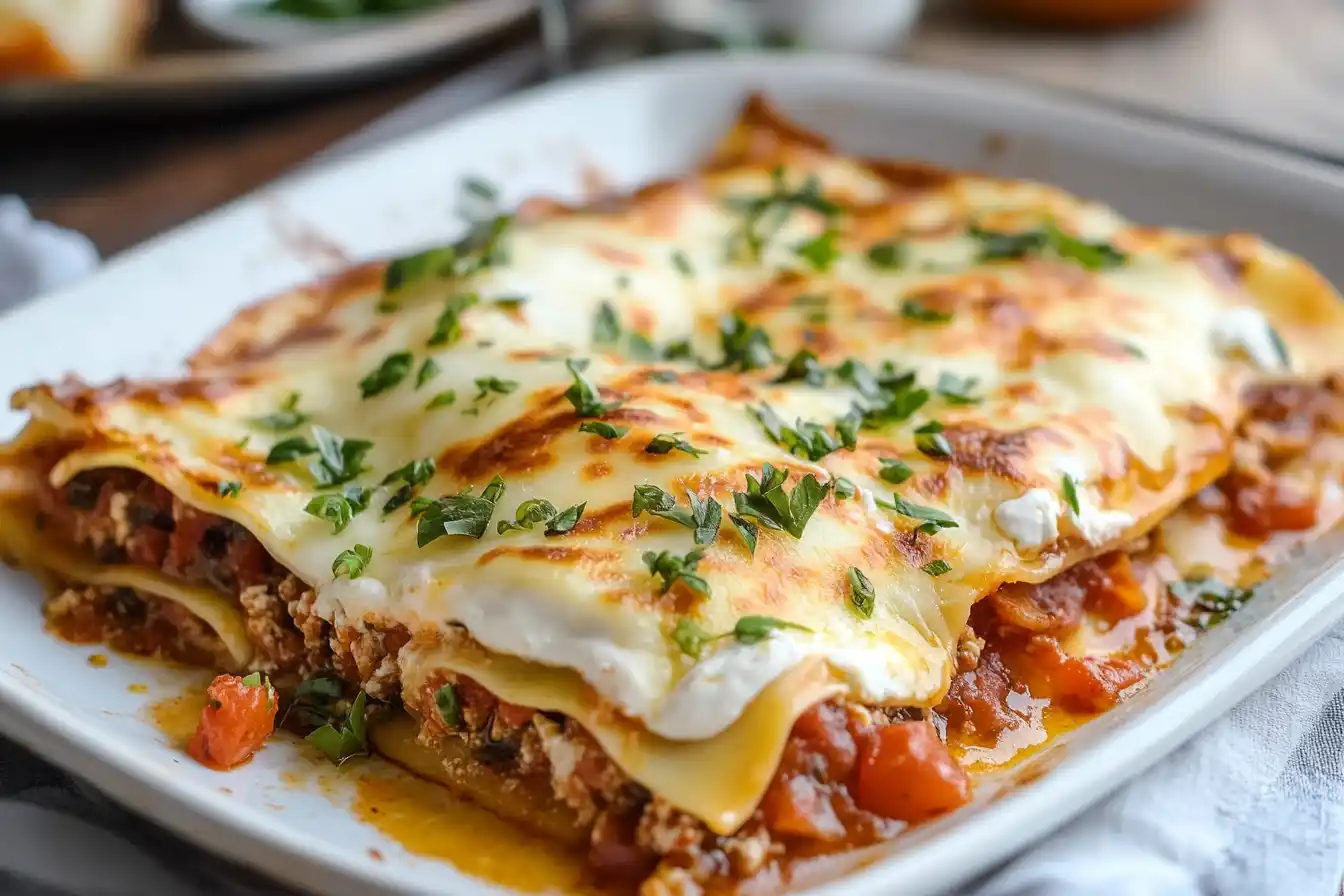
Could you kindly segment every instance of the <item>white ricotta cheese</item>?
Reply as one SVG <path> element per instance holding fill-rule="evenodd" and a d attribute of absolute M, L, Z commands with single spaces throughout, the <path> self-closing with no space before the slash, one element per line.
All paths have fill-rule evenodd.
<path fill-rule="evenodd" d="M 1058 539 L 1058 518 L 1061 510 L 1059 500 L 1053 492 L 1043 488 L 1032 488 L 1022 496 L 1002 502 L 995 510 L 993 515 L 996 526 L 1021 549 L 1038 549 Z"/>
<path fill-rule="evenodd" d="M 1270 324 L 1259 310 L 1249 307 L 1238 307 L 1220 313 L 1214 320 L 1210 334 L 1214 349 L 1222 356 L 1229 356 L 1240 349 L 1261 369 L 1272 370 L 1283 369 L 1287 367 Z"/>

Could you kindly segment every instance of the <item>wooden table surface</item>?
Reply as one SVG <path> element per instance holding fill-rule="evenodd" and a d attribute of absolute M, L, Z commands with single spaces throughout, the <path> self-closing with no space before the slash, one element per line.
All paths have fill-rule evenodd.
<path fill-rule="evenodd" d="M 1104 37 L 1088 37 L 1007 30 L 978 23 L 957 0 L 933 0 L 904 53 L 913 62 L 1009 76 L 1054 87 L 1082 91 L 1143 108 L 1216 123 L 1324 157 L 1344 160 L 1344 4 L 1333 0 L 1207 0 L 1198 14 L 1165 26 Z M 466 59 L 356 91 L 261 109 L 129 119 L 0 123 L 0 195 L 13 192 L 27 199 L 37 215 L 87 233 L 105 255 L 113 254 L 259 186 L 462 69 L 507 45 L 497 41 Z"/>

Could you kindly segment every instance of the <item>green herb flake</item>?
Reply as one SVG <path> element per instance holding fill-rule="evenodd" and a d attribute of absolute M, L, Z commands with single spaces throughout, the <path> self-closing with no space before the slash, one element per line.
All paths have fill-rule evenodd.
<path fill-rule="evenodd" d="M 353 548 L 342 551 L 335 559 L 332 565 L 332 572 L 335 577 L 345 575 L 352 579 L 357 579 L 362 575 L 371 561 L 373 552 L 371 547 L 361 544 L 355 544 Z"/>
<path fill-rule="evenodd" d="M 706 449 L 699 449 L 680 437 L 684 434 L 678 431 L 671 433 L 659 433 L 645 446 L 644 452 L 650 454 L 666 455 L 675 450 L 697 457 L 710 453 Z"/>
<path fill-rule="evenodd" d="M 922 565 L 921 568 L 925 573 L 933 577 L 937 577 L 948 573 L 952 567 L 946 560 L 938 559 Z"/>
<path fill-rule="evenodd" d="M 614 425 L 600 420 L 586 420 L 578 426 L 580 432 L 594 434 L 608 440 L 619 439 L 629 432 L 629 426 Z"/>
<path fill-rule="evenodd" d="M 286 432 L 294 429 L 309 421 L 309 415 L 299 411 L 297 406 L 300 400 L 300 392 L 290 392 L 279 411 L 249 419 L 248 423 L 254 427 L 269 432 Z"/>
<path fill-rule="evenodd" d="M 515 517 L 513 521 L 502 520 L 497 523 L 497 534 L 501 535 L 513 531 L 531 531 L 536 524 L 548 521 L 557 515 L 557 510 L 551 502 L 545 499 L 536 498 L 523 501 L 515 511 Z"/>
<path fill-rule="evenodd" d="M 620 340 L 623 331 L 617 311 L 611 303 L 603 301 L 594 316 L 592 331 L 592 341 L 598 345 L 607 345 L 616 343 Z"/>
<path fill-rule="evenodd" d="M 586 502 L 565 509 L 548 521 L 544 534 L 551 537 L 564 535 L 570 533 L 582 518 L 586 506 Z"/>
<path fill-rule="evenodd" d="M 321 751 L 329 760 L 338 765 L 353 757 L 368 754 L 365 720 L 366 694 L 361 690 L 352 702 L 346 715 L 343 719 L 319 727 L 306 736 L 305 740 Z"/>
<path fill-rule="evenodd" d="M 225 481 L 221 481 L 217 483 L 217 494 L 221 497 L 236 497 L 241 491 L 243 486 L 241 482 L 236 480 L 229 480 Z"/>
<path fill-rule="evenodd" d="M 659 593 L 665 593 L 679 580 L 692 590 L 706 597 L 710 596 L 710 587 L 704 579 L 694 572 L 703 555 L 703 550 L 698 548 L 683 555 L 677 555 L 667 551 L 644 553 L 642 559 L 652 575 L 662 579 L 662 587 Z"/>
<path fill-rule="evenodd" d="M 265 463 L 270 466 L 289 462 L 301 457 L 315 453 L 318 449 L 303 436 L 295 436 L 283 440 L 273 445 L 267 455 Z"/>
<path fill-rule="evenodd" d="M 827 272 L 842 253 L 836 244 L 838 239 L 838 232 L 834 229 L 828 229 L 821 234 L 794 247 L 795 253 L 806 261 L 816 272 Z"/>
<path fill-rule="evenodd" d="M 427 347 L 447 347 L 460 340 L 463 334 L 461 323 L 461 316 L 464 311 L 478 303 L 479 297 L 475 292 L 450 297 L 445 303 L 444 309 L 436 320 L 434 328 L 426 343 Z"/>
<path fill-rule="evenodd" d="M 312 431 L 319 460 L 309 465 L 309 470 L 320 487 L 329 487 L 339 485 L 352 480 L 364 471 L 363 459 L 373 446 L 371 441 L 356 439 L 345 439 L 315 424 Z"/>
<path fill-rule="evenodd" d="M 392 389 L 408 376 L 414 361 L 413 356 L 408 350 L 391 354 L 384 359 L 377 368 L 362 379 L 359 384 L 362 399 L 367 399 Z"/>
<path fill-rule="evenodd" d="M 355 513 L 350 501 L 343 495 L 329 494 L 314 496 L 304 507 L 305 513 L 330 523 L 332 527 L 332 533 L 337 534 L 343 531 L 352 520 Z"/>
<path fill-rule="evenodd" d="M 683 276 L 689 278 L 694 277 L 695 273 L 690 260 L 686 253 L 679 249 L 672 252 L 671 261 L 675 269 Z"/>
<path fill-rule="evenodd" d="M 504 480 L 496 475 L 483 490 L 481 496 L 473 496 L 468 489 L 456 495 L 445 496 L 420 505 L 418 511 L 414 503 L 412 508 L 417 517 L 417 546 L 423 548 L 442 536 L 465 536 L 479 539 L 486 533 L 497 504 L 503 497 L 505 490 Z"/>
<path fill-rule="evenodd" d="M 943 458 L 950 457 L 953 453 L 952 447 L 943 432 L 944 428 L 939 421 L 931 421 L 915 429 L 914 442 L 916 449 L 930 457 Z"/>
<path fill-rule="evenodd" d="M 425 405 L 425 410 L 433 410 L 438 408 L 450 406 L 456 402 L 456 392 L 453 390 L 444 390 L 434 395 Z"/>
<path fill-rule="evenodd" d="M 720 339 L 723 358 L 713 369 L 729 369 L 745 372 L 770 367 L 776 360 L 768 334 L 760 327 L 749 323 L 738 314 L 722 316 L 719 323 Z"/>
<path fill-rule="evenodd" d="M 1226 585 L 1214 578 L 1194 578 L 1170 583 L 1167 588 L 1187 609 L 1186 621 L 1196 629 L 1206 630 L 1224 621 L 1255 595 L 1255 590 Z"/>
<path fill-rule="evenodd" d="M 790 189 L 786 183 L 784 169 L 778 166 L 771 174 L 771 192 L 765 196 L 731 198 L 725 203 L 733 210 L 743 214 L 742 223 L 729 234 L 727 252 L 730 260 L 760 261 L 763 250 L 771 238 L 783 227 L 794 210 L 800 208 L 809 209 L 831 219 L 840 213 L 840 208 L 822 196 L 820 180 L 814 175 L 809 175 L 799 187 Z"/>
<path fill-rule="evenodd" d="M 898 270 L 904 267 L 907 262 L 907 248 L 904 244 L 897 242 L 886 242 L 873 245 L 868 249 L 867 254 L 868 261 L 875 267 L 887 270 Z"/>
<path fill-rule="evenodd" d="M 747 548 L 750 556 L 754 557 L 757 546 L 759 533 L 759 526 L 734 513 L 729 513 L 730 520 L 731 520 Z"/>
<path fill-rule="evenodd" d="M 908 480 L 915 473 L 910 466 L 898 458 L 880 457 L 879 461 L 882 466 L 879 475 L 883 480 L 894 484 L 900 484 Z"/>
<path fill-rule="evenodd" d="M 856 493 L 857 489 L 854 483 L 848 479 L 843 477 L 838 477 L 833 480 L 833 490 L 835 495 L 838 500 L 846 500 L 853 497 Z"/>
<path fill-rule="evenodd" d="M 755 644 L 771 636 L 774 632 L 782 630 L 795 630 L 809 632 L 813 630 L 802 625 L 771 617 L 759 615 L 749 615 L 740 618 L 735 625 L 731 634 L 740 643 L 750 645 Z"/>
<path fill-rule="evenodd" d="M 685 617 L 680 617 L 672 633 L 672 639 L 683 654 L 697 660 L 701 657 L 705 643 L 713 640 L 713 636 L 697 623 Z"/>
<path fill-rule="evenodd" d="M 415 382 L 415 389 L 418 390 L 434 378 L 441 372 L 441 368 L 433 358 L 426 357 L 422 362 L 417 372 Z"/>
<path fill-rule="evenodd" d="M 573 379 L 571 386 L 564 392 L 564 396 L 573 406 L 579 417 L 598 417 L 621 406 L 622 401 L 603 402 L 600 390 L 583 374 L 589 365 L 587 359 L 566 359 L 565 364 Z"/>
<path fill-rule="evenodd" d="M 1081 516 L 1081 510 L 1079 497 L 1077 489 L 1077 483 L 1072 475 L 1065 473 L 1062 477 L 1062 492 L 1067 504 L 1075 516 Z"/>
<path fill-rule="evenodd" d="M 849 591 L 850 602 L 860 616 L 866 619 L 872 617 L 875 606 L 875 592 L 873 584 L 863 572 L 856 567 L 849 567 L 848 571 Z"/>
<path fill-rule="evenodd" d="M 978 384 L 978 379 L 973 377 L 962 378 L 948 371 L 941 372 L 935 387 L 936 392 L 946 401 L 950 404 L 959 405 L 973 405 L 981 402 L 982 398 L 973 394 L 975 388 Z"/>
<path fill-rule="evenodd" d="M 922 323 L 944 323 L 952 320 L 953 314 L 928 307 L 916 299 L 908 298 L 902 301 L 900 309 L 903 317 Z"/>
<path fill-rule="evenodd" d="M 384 313 L 396 311 L 398 307 L 392 296 L 404 288 L 419 281 L 453 276 L 457 265 L 457 253 L 455 247 L 436 247 L 419 253 L 393 260 L 384 272 L 383 297 L 376 309 Z"/>
<path fill-rule="evenodd" d="M 921 521 L 920 525 L 916 527 L 916 531 L 931 535 L 944 528 L 956 528 L 960 526 L 954 518 L 940 510 L 915 503 L 906 500 L 899 495 L 894 495 L 892 502 L 876 501 L 878 505 L 892 510 L 903 516 Z"/>
<path fill-rule="evenodd" d="M 435 706 L 443 723 L 450 729 L 458 727 L 461 721 L 461 712 L 460 703 L 456 691 L 451 683 L 445 683 L 435 692 Z"/>
<path fill-rule="evenodd" d="M 796 538 L 800 538 L 807 523 L 830 489 L 831 483 L 823 485 L 810 473 L 804 476 L 790 493 L 783 488 L 789 474 L 764 463 L 760 480 L 747 473 L 747 491 L 733 494 L 736 514 L 768 528 L 786 532 Z"/>
<path fill-rule="evenodd" d="M 809 386 L 816 387 L 821 387 L 825 385 L 826 377 L 826 369 L 820 364 L 816 354 L 805 348 L 799 350 L 786 364 L 779 377 L 771 382 L 778 384 L 794 382 L 802 382 Z"/>

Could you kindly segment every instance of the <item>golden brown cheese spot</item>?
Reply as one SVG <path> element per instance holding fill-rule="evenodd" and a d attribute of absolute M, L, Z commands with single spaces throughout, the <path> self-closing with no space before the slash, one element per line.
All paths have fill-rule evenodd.
<path fill-rule="evenodd" d="M 586 464 L 582 469 L 582 475 L 585 480 L 590 481 L 594 481 L 610 475 L 612 471 L 610 465 L 604 461 L 597 461 Z"/>
<path fill-rule="evenodd" d="M 620 563 L 621 556 L 619 552 L 586 547 L 519 545 L 511 545 L 493 548 L 486 552 L 476 561 L 476 565 L 483 567 L 503 558 L 507 558 L 570 566 L 580 566 L 590 570 Z"/>
<path fill-rule="evenodd" d="M 151 409 L 168 409 L 190 403 L 213 404 L 236 393 L 241 393 L 263 381 L 259 376 L 245 375 L 229 376 L 195 377 L 178 380 L 152 381 L 119 379 L 100 387 L 91 387 L 74 377 L 69 377 L 56 386 L 41 385 L 36 391 L 46 393 L 55 401 L 75 414 L 88 415 L 99 407 L 124 402 L 139 404 Z"/>
<path fill-rule="evenodd" d="M 787 271 L 781 273 L 768 283 L 733 303 L 733 308 L 745 318 L 749 319 L 770 312 L 791 307 L 799 295 L 805 293 L 808 282 L 806 277 L 795 271 Z"/>
<path fill-rule="evenodd" d="M 601 508 L 587 508 L 582 518 L 573 529 L 574 535 L 594 535 L 600 533 L 623 542 L 633 541 L 647 532 L 650 524 L 658 522 L 657 518 L 644 515 L 637 519 L 632 517 L 632 503 L 628 501 Z M 611 532 L 619 527 L 619 531 Z"/>
<path fill-rule="evenodd" d="M 1026 463 L 1039 443 L 1052 443 L 1067 448 L 1067 443 L 1057 434 L 1047 429 L 1037 427 L 1012 431 L 995 430 L 971 425 L 955 424 L 946 428 L 944 435 L 952 449 L 951 463 L 962 469 L 988 473 L 1023 485 L 1031 482 L 1031 474 Z"/>

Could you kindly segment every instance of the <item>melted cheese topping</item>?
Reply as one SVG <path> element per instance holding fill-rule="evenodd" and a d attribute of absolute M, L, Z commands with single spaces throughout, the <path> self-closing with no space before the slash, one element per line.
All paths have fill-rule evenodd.
<path fill-rule="evenodd" d="M 405 626 L 416 638 L 398 657 L 408 691 L 439 669 L 468 674 L 510 702 L 568 713 L 587 727 L 632 778 L 721 831 L 733 830 L 760 800 L 796 714 L 826 695 L 889 705 L 934 705 L 942 698 L 971 603 L 1006 581 L 1037 581 L 1145 531 L 1227 467 L 1241 388 L 1268 359 L 1245 310 L 1274 325 L 1302 374 L 1321 370 L 1344 335 L 1344 313 L 1331 290 L 1302 262 L 1247 236 L 1203 237 L 1130 226 L 1110 210 L 1046 186 L 845 157 L 753 104 L 700 175 L 586 209 L 531 202 L 500 240 L 494 262 L 454 276 L 424 276 L 384 297 L 385 265 L 370 265 L 244 311 L 191 361 L 191 376 L 177 382 L 39 386 L 16 396 L 51 431 L 82 443 L 51 471 L 58 484 L 81 470 L 115 465 L 143 470 L 184 501 L 238 522 L 318 593 L 318 612 L 335 625 Z M 632 488 L 656 484 L 687 506 L 687 491 L 733 510 L 733 497 L 765 463 L 789 471 L 788 490 L 805 476 L 854 486 L 853 498 L 824 497 L 799 537 L 762 526 L 754 556 L 727 518 L 696 569 L 710 592 L 662 588 L 643 556 L 695 549 L 690 528 L 646 514 L 632 517 Z M 832 371 L 848 360 L 909 373 L 931 396 L 915 413 L 859 432 L 856 446 L 810 460 L 792 454 L 746 409 L 768 405 L 785 426 L 826 428 L 873 398 L 856 377 L 780 383 L 780 363 L 738 373 L 720 364 L 719 320 L 729 312 L 758 327 L 781 361 L 805 347 Z M 320 490 L 304 459 L 267 465 L 270 448 L 316 425 L 370 443 L 358 481 L 372 490 L 369 506 L 340 533 L 303 509 Z M 508 485 L 484 537 L 443 536 L 421 549 L 409 507 L 380 512 L 398 486 L 380 484 L 391 471 L 422 457 L 437 464 L 421 495 L 477 494 L 496 475 Z M 1014 233 L 1044 226 L 1122 251 L 1123 263 L 1096 270 L 1039 246 L 1016 257 L 985 258 L 987 230 Z M 564 358 L 585 358 L 611 424 L 630 430 L 615 440 L 580 431 Z M 530 498 L 586 509 L 567 535 L 494 530 Z M 377 395 L 362 397 L 360 381 L 398 352 L 411 353 L 409 374 Z M 748 615 L 765 615 L 795 626 L 749 644 L 728 634 Z M 288 432 L 269 432 L 253 421 L 282 407 L 293 392 L 305 421 Z M 356 543 L 373 549 L 361 578 L 332 577 L 332 559 Z M 860 568 L 875 586 L 871 617 L 854 609 L 848 569 Z M 437 343 L 446 305 L 469 295 L 480 300 L 459 313 L 457 339 Z M 711 636 L 697 660 L 684 653 L 673 634 L 687 621 Z M 932 534 L 898 508 L 914 505 L 957 522 Z M 658 433 L 678 433 L 699 451 L 645 452 Z M 648 350 L 686 340 L 691 348 L 664 362 L 638 361 Z M 1080 513 L 1063 512 L 1061 472 L 1077 481 Z M 912 474 L 897 485 L 883 477 L 885 458 L 901 458 Z M 937 451 L 917 431 L 941 423 Z M 430 359 L 438 371 L 417 386 L 417 372 Z M 240 482 L 236 495 L 221 497 L 219 482 Z M 869 253 L 895 238 L 900 252 Z M 771 193 L 804 197 L 780 206 Z"/>

